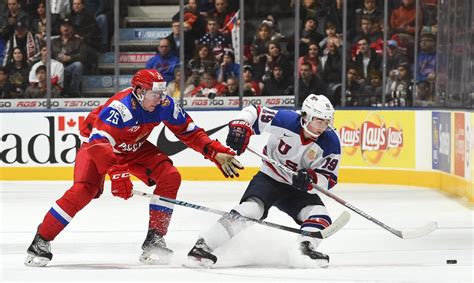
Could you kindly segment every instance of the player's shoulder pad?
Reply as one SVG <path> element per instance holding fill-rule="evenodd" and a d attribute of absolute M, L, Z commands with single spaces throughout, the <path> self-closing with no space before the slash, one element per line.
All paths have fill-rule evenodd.
<path fill-rule="evenodd" d="M 111 125 L 115 127 L 121 127 L 125 123 L 133 119 L 133 115 L 130 109 L 130 100 L 126 98 L 119 100 L 114 100 L 109 104 L 103 108 L 99 115 L 100 120 L 107 124 Z"/>
<path fill-rule="evenodd" d="M 171 97 L 167 95 L 163 100 L 160 106 L 160 111 L 162 119 L 167 120 L 178 120 L 185 117 L 184 111 L 175 100 Z"/>
<path fill-rule="evenodd" d="M 299 135 L 301 127 L 300 120 L 300 116 L 297 112 L 290 110 L 279 110 L 274 117 L 271 123 L 273 127 L 274 126 L 287 129 Z"/>
<path fill-rule="evenodd" d="M 336 130 L 332 129 L 333 130 L 328 130 L 324 132 L 321 136 L 319 136 L 315 143 L 318 144 L 323 151 L 323 157 L 327 156 L 331 154 L 341 154 L 341 148 L 340 139 L 338 134 Z"/>

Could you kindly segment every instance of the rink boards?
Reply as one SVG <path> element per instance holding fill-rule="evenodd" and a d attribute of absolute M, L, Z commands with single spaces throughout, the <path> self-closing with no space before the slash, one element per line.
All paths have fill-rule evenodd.
<path fill-rule="evenodd" d="M 409 185 L 440 189 L 474 201 L 473 142 L 474 115 L 469 112 L 423 111 L 395 111 L 340 110 L 336 112 L 335 126 L 341 138 L 343 155 L 340 172 L 340 182 L 355 183 Z M 17 112 L 15 113 L 0 113 L 1 132 L 0 151 L 0 180 L 71 180 L 76 150 L 81 142 L 77 131 L 88 112 Z M 220 172 L 207 160 L 197 153 L 180 145 L 174 135 L 167 129 L 160 125 L 150 136 L 149 141 L 160 146 L 163 151 L 169 155 L 182 174 L 184 180 L 223 180 Z M 237 111 L 190 111 L 195 123 L 210 132 L 213 139 L 225 141 L 227 132 L 226 123 L 236 117 Z M 250 152 L 238 157 L 246 167 L 241 176 L 242 180 L 249 180 L 260 165 L 260 160 Z M 257 149 L 263 148 L 266 140 L 266 134 L 251 137 L 251 145 Z"/>

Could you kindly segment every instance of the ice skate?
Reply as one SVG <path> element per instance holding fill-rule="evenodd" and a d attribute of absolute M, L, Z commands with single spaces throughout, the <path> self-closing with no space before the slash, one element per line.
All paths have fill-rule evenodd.
<path fill-rule="evenodd" d="M 52 258 L 52 254 L 50 248 L 50 243 L 44 239 L 38 234 L 36 234 L 33 241 L 27 250 L 28 255 L 24 263 L 26 266 L 41 267 L 46 266 Z"/>
<path fill-rule="evenodd" d="M 300 245 L 300 249 L 302 253 L 302 254 L 307 256 L 316 262 L 317 266 L 320 267 L 324 268 L 328 267 L 329 263 L 329 256 L 314 250 L 312 244 L 308 241 L 302 241 Z"/>
<path fill-rule="evenodd" d="M 199 238 L 194 246 L 190 251 L 188 254 L 188 261 L 186 265 L 189 267 L 205 267 L 209 268 L 214 264 L 216 263 L 217 259 L 217 258 L 213 253 L 212 255 L 212 250 L 208 247 L 203 238 Z"/>
<path fill-rule="evenodd" d="M 167 248 L 165 240 L 161 234 L 154 230 L 149 230 L 146 238 L 142 246 L 143 251 L 139 259 L 141 263 L 150 264 L 158 264 L 162 265 L 164 264 L 168 264 L 173 253 L 171 249 Z"/>

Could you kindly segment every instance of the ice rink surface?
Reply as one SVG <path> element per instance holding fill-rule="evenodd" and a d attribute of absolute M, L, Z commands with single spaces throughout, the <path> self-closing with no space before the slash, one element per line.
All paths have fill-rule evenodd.
<path fill-rule="evenodd" d="M 183 267 L 187 253 L 201 232 L 219 218 L 215 215 L 184 207 L 176 206 L 167 239 L 168 246 L 175 251 L 170 265 L 160 266 L 143 265 L 138 260 L 148 224 L 148 199 L 136 196 L 126 201 L 111 196 L 108 184 L 100 199 L 91 202 L 52 243 L 53 259 L 46 268 L 33 268 L 24 266 L 27 246 L 31 243 L 37 226 L 53 203 L 70 186 L 71 182 L 3 182 L 0 189 L 1 219 L 0 243 L 1 251 L 1 269 L 0 282 L 23 281 L 63 282 L 68 281 L 128 281 L 132 282 L 149 281 L 161 282 L 176 281 L 260 281 L 363 282 L 474 282 L 474 209 L 467 201 L 450 197 L 438 191 L 420 188 L 379 185 L 338 185 L 333 192 L 370 215 L 398 229 L 408 229 L 423 225 L 430 221 L 438 221 L 439 229 L 429 235 L 415 240 L 402 240 L 351 211 L 352 219 L 342 230 L 322 242 L 319 250 L 331 256 L 330 267 L 323 269 L 316 268 L 298 253 L 295 245 L 296 235 L 291 233 L 258 225 L 254 225 L 217 250 L 218 263 L 211 269 L 192 269 Z M 227 211 L 237 204 L 247 182 L 183 182 L 178 199 Z M 266 220 L 294 227 L 299 227 L 287 216 L 274 207 Z M 346 208 L 332 200 L 321 196 L 334 219 Z M 144 191 L 152 191 L 137 181 L 135 188 Z M 451 265 L 445 264 L 447 259 L 457 259 L 457 264 Z"/>

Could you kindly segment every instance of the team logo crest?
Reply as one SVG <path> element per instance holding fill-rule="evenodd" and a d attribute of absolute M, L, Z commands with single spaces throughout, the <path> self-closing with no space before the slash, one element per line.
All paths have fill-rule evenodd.
<path fill-rule="evenodd" d="M 169 104 L 170 106 L 170 100 L 168 98 L 164 98 L 166 99 L 163 99 L 161 105 L 164 107 L 168 106 Z"/>
<path fill-rule="evenodd" d="M 316 150 L 312 149 L 310 149 L 307 153 L 307 155 L 306 153 L 308 159 L 311 161 L 315 160 L 317 155 L 317 154 Z"/>

